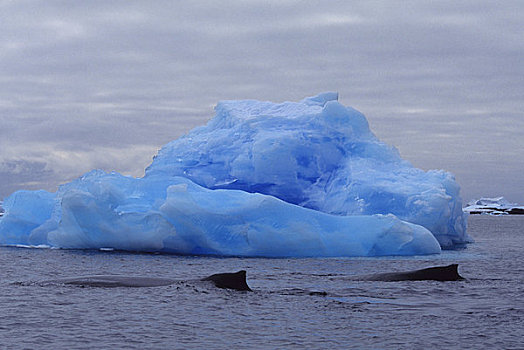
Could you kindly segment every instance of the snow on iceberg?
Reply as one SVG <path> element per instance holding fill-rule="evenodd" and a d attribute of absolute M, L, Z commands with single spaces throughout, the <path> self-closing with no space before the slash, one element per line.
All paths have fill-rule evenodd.
<path fill-rule="evenodd" d="M 108 248 L 141 251 L 157 251 L 181 254 L 206 254 L 244 256 L 365 256 L 431 254 L 469 242 L 458 187 L 451 174 L 443 171 L 423 172 L 401 159 L 396 149 L 381 142 L 370 131 L 366 118 L 360 112 L 337 103 L 337 93 L 326 93 L 300 101 L 277 104 L 250 100 L 220 102 L 216 108 L 216 116 L 207 124 L 164 146 L 147 169 L 144 177 L 138 179 L 95 170 L 70 183 L 61 186 L 57 193 L 21 191 L 15 193 L 4 201 L 5 214 L 0 223 L 0 245 L 46 245 L 65 248 Z"/>

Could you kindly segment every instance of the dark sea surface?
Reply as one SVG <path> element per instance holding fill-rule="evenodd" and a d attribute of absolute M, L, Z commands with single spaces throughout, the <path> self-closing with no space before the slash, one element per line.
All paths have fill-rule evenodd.
<path fill-rule="evenodd" d="M 15 248 L 0 247 L 0 349 L 275 349 L 423 349 L 524 349 L 524 216 L 469 216 L 469 232 L 477 241 L 463 251 L 444 251 L 441 255 L 409 257 L 322 259 L 253 259 L 196 257 L 110 252 Z M 394 282 L 354 281 L 351 276 L 383 272 L 409 270 L 459 262 L 459 271 L 468 280 L 453 282 L 419 281 Z M 114 288 L 81 287 L 45 282 L 53 279 L 98 274 L 111 274 L 171 278 L 181 281 L 168 286 L 139 288 L 118 287 Z M 240 292 L 218 289 L 198 279 L 219 272 L 231 272 L 246 269 L 249 283 L 254 292 Z"/>

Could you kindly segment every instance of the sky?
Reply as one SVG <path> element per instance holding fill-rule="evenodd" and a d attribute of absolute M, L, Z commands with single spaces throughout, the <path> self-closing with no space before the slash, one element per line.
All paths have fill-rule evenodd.
<path fill-rule="evenodd" d="M 444 169 L 455 174 L 465 201 L 484 196 L 504 196 L 511 202 L 524 203 L 524 1 L 268 1 L 16 1 L 0 0 L 0 199 L 19 189 L 43 189 L 55 191 L 58 185 L 78 177 L 92 169 L 114 170 L 127 175 L 142 176 L 159 148 L 213 117 L 213 108 L 219 100 L 254 99 L 278 102 L 295 101 L 326 91 L 338 91 L 340 103 L 356 108 L 367 117 L 372 130 L 381 140 L 397 147 L 403 157 L 421 169 Z"/>

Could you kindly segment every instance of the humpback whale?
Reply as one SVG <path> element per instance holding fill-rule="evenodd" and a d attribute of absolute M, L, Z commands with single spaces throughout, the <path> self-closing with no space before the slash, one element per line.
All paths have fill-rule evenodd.
<path fill-rule="evenodd" d="M 364 276 L 360 279 L 371 281 L 420 281 L 424 280 L 445 281 L 455 281 L 464 279 L 458 272 L 458 264 L 449 264 L 451 265 L 433 267 L 410 271 L 402 272 L 384 273 Z"/>
<path fill-rule="evenodd" d="M 171 285 L 181 281 L 171 279 L 163 278 L 111 275 L 94 275 L 92 276 L 84 276 L 71 278 L 67 278 L 50 281 L 48 283 L 59 283 L 69 285 L 73 285 L 91 287 L 103 287 L 107 288 L 114 287 L 154 287 Z M 246 271 L 242 270 L 235 273 L 224 273 L 212 275 L 201 280 L 202 281 L 212 281 L 216 287 L 241 291 L 251 291 L 246 281 Z"/>

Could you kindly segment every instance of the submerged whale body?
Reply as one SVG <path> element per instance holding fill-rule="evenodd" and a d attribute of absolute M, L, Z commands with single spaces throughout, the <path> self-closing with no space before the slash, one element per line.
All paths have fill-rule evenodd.
<path fill-rule="evenodd" d="M 242 291 L 252 291 L 247 284 L 246 279 L 246 270 L 242 270 L 235 273 L 225 273 L 215 274 L 203 279 L 203 281 L 212 281 L 216 287 L 220 288 L 231 289 Z"/>
<path fill-rule="evenodd" d="M 117 287 L 150 287 L 167 286 L 182 281 L 164 278 L 145 277 L 133 276 L 103 275 L 93 275 L 55 280 L 50 282 L 87 287 L 102 287 L 106 288 Z M 246 271 L 242 270 L 235 273 L 229 273 L 215 274 L 201 280 L 204 281 L 212 281 L 215 286 L 219 288 L 229 289 L 243 291 L 251 291 L 246 281 Z"/>
<path fill-rule="evenodd" d="M 364 280 L 373 281 L 420 281 L 424 280 L 445 281 L 455 281 L 464 279 L 458 272 L 458 264 L 450 264 L 452 265 L 426 268 L 418 270 L 403 272 L 385 273 L 377 274 L 365 277 Z"/>

